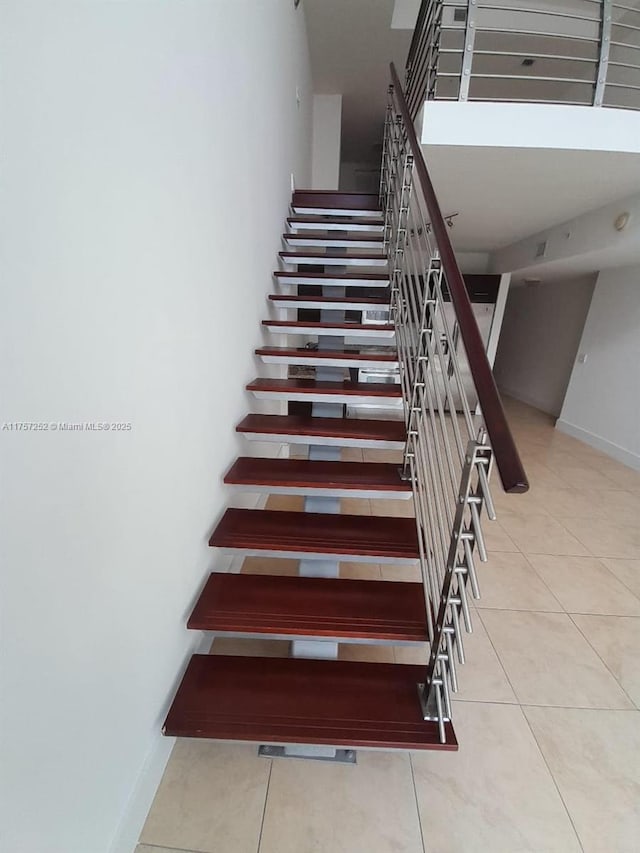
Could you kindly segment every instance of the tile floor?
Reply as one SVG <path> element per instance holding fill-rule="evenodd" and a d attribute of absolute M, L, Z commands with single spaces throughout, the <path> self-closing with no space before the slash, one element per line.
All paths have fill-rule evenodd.
<path fill-rule="evenodd" d="M 359 753 L 357 766 L 258 758 L 255 747 L 183 740 L 177 742 L 135 853 L 439 853 L 628 853 L 640 850 L 640 474 L 554 429 L 550 418 L 522 404 L 507 400 L 508 414 L 532 483 L 526 496 L 507 496 L 494 488 L 499 521 L 487 524 L 490 561 L 479 568 L 483 598 L 476 603 L 474 633 L 467 640 L 468 663 L 461 671 L 461 688 L 455 701 L 454 722 L 460 744 L 459 753 Z M 420 649 L 341 646 L 340 656 L 411 663 L 423 660 Z M 286 655 L 287 643 L 217 640 L 212 652 Z M 344 564 L 343 576 L 411 580 L 413 570 L 373 564 Z M 410 512 L 410 507 L 393 501 L 349 501 L 344 511 L 377 514 Z M 249 571 L 295 573 L 295 562 L 245 560 Z M 270 498 L 272 508 L 299 508 L 294 498 Z M 384 461 L 390 454 L 365 452 L 365 459 Z M 347 458 L 362 458 L 358 450 L 347 453 Z"/>

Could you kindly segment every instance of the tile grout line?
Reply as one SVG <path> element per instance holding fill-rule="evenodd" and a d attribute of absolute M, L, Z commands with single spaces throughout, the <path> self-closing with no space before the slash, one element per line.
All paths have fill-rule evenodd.
<path fill-rule="evenodd" d="M 621 618 L 640 619 L 640 612 L 638 615 L 628 614 L 593 612 L 582 612 L 574 610 L 570 611 L 563 608 L 562 610 L 544 610 L 536 608 L 498 607 L 481 607 L 475 605 L 476 611 L 504 612 L 533 613 L 544 614 L 588 616 L 612 618 Z"/>
<path fill-rule="evenodd" d="M 260 850 L 262 842 L 262 837 L 266 813 L 271 777 L 273 769 L 273 759 L 269 759 L 270 762 L 269 773 L 266 786 L 264 803 L 258 839 L 258 843 L 256 849 L 256 853 L 260 853 Z"/>
<path fill-rule="evenodd" d="M 167 847 L 163 845 L 153 844 L 138 842 L 134 851 L 134 853 L 138 850 L 138 847 L 146 847 L 159 850 L 166 850 L 171 852 L 169 853 L 205 853 L 205 851 L 197 850 L 190 848 L 174 847 L 176 846 Z"/>
<path fill-rule="evenodd" d="M 558 783 L 536 736 L 532 726 L 522 705 L 520 705 L 520 711 L 530 731 L 537 748 L 548 771 L 551 779 L 561 801 L 574 832 L 577 841 L 581 849 L 584 853 L 585 849 L 569 809 L 562 794 Z"/>
<path fill-rule="evenodd" d="M 412 758 L 412 754 L 409 750 L 408 754 L 414 795 L 415 803 L 421 842 L 423 853 L 427 853 L 425 844 L 424 835 L 421 818 L 418 798 L 415 780 L 415 776 Z"/>
<path fill-rule="evenodd" d="M 491 637 L 488 629 L 485 624 L 480 612 L 477 612 L 477 616 L 481 623 L 501 669 L 510 688 L 516 700 L 516 704 L 521 705 L 519 697 L 509 677 L 505 667 Z M 503 703 L 506 704 L 515 704 L 513 703 Z"/>
<path fill-rule="evenodd" d="M 637 709 L 637 706 L 620 681 L 603 658 L 595 647 L 591 643 L 586 635 L 582 630 L 577 622 L 573 618 L 572 614 L 568 614 L 572 622 L 580 634 L 582 636 L 606 669 L 625 696 L 629 701 L 634 709 Z M 612 709 L 607 710 L 626 710 L 624 709 Z M 579 616 L 583 614 L 575 614 Z"/>
<path fill-rule="evenodd" d="M 564 606 L 558 597 L 554 593 L 549 585 L 542 576 L 537 570 L 535 566 L 529 558 L 527 553 L 523 552 L 523 556 L 527 565 L 531 568 L 535 575 L 542 583 L 554 600 L 558 603 L 561 608 L 561 612 L 566 613 Z"/>

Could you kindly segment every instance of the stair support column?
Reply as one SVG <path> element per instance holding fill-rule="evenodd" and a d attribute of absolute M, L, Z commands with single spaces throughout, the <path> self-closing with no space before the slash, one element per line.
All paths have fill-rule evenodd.
<path fill-rule="evenodd" d="M 307 746 L 293 745 L 284 747 L 280 754 L 284 757 L 309 758 L 354 763 L 356 754 L 351 750 L 338 750 L 329 746 Z M 337 659 L 339 651 L 339 642 L 310 640 L 296 640 L 291 643 L 291 656 L 300 658 Z M 339 577 L 339 560 L 300 559 L 299 564 L 299 575 L 307 577 L 335 578 Z M 340 499 L 333 497 L 317 497 L 309 496 L 304 499 L 304 512 L 340 514 Z M 308 451 L 309 460 L 339 461 L 341 457 L 341 448 L 337 446 L 310 445 Z M 312 407 L 312 417 L 342 418 L 344 414 L 344 405 L 340 403 L 313 402 Z M 344 374 L 343 368 L 318 365 L 315 375 L 317 381 L 342 381 Z M 344 338 L 328 336 L 318 336 L 318 350 L 329 350 L 344 345 Z M 320 310 L 320 322 L 336 322 L 343 323 L 345 319 L 345 311 Z M 346 295 L 346 288 L 323 287 L 322 295 L 326 297 Z M 347 272 L 347 267 L 335 267 L 335 272 Z"/>

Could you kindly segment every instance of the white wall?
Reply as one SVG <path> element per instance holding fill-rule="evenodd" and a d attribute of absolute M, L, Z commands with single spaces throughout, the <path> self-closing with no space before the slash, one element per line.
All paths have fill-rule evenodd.
<path fill-rule="evenodd" d="M 131 422 L 128 432 L 1 431 L 2 625 L 0 800 L 4 807 L 0 846 L 6 853 L 103 853 L 131 849 L 154 786 L 140 775 L 147 760 L 157 775 L 168 750 L 158 735 L 163 717 L 190 650 L 199 641 L 183 627 L 192 602 L 216 557 L 206 540 L 227 499 L 220 478 L 241 448 L 233 427 L 251 405 L 243 386 L 258 370 L 251 349 L 261 341 L 260 326 L 290 192 L 290 173 L 302 187 L 310 181 L 311 84 L 303 10 L 288 0 L 78 2 L 74 0 L 4 0 L 0 8 L 0 53 L 2 57 L 2 203 L 1 422 Z"/>
<path fill-rule="evenodd" d="M 553 415 L 559 415 L 593 291 L 595 274 L 559 281 L 545 281 L 534 287 L 512 285 L 508 296 L 494 368 L 496 381 L 501 391 Z"/>
<path fill-rule="evenodd" d="M 312 182 L 312 189 L 338 190 L 340 168 L 342 109 L 342 94 L 314 94 L 313 101 Z"/>
<path fill-rule="evenodd" d="M 579 346 L 579 354 L 587 356 L 585 363 L 576 360 L 558 425 L 559 428 L 608 453 L 623 462 L 640 470 L 640 265 L 601 272 L 598 278 L 584 330 Z"/>
<path fill-rule="evenodd" d="M 592 270 L 634 264 L 640 257 L 640 194 L 636 193 L 580 215 L 500 249 L 492 254 L 490 268 L 495 272 L 525 270 L 520 274 L 537 276 L 546 270 L 559 269 L 563 263 L 577 269 L 582 265 L 584 269 Z M 628 214 L 627 221 L 622 230 L 618 230 L 615 224 L 621 214 Z M 543 243 L 544 252 L 536 257 Z"/>

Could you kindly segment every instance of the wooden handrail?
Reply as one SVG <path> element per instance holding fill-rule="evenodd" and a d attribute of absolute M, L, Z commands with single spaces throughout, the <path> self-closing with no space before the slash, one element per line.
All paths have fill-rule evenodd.
<path fill-rule="evenodd" d="M 405 131 L 414 160 L 414 167 L 428 210 L 432 228 L 440 254 L 441 262 L 473 380 L 497 467 L 504 490 L 509 493 L 524 493 L 530 487 L 509 426 L 462 276 L 451 243 L 446 225 L 426 165 L 394 63 L 390 63 L 390 69 L 397 105 L 403 120 Z"/>

